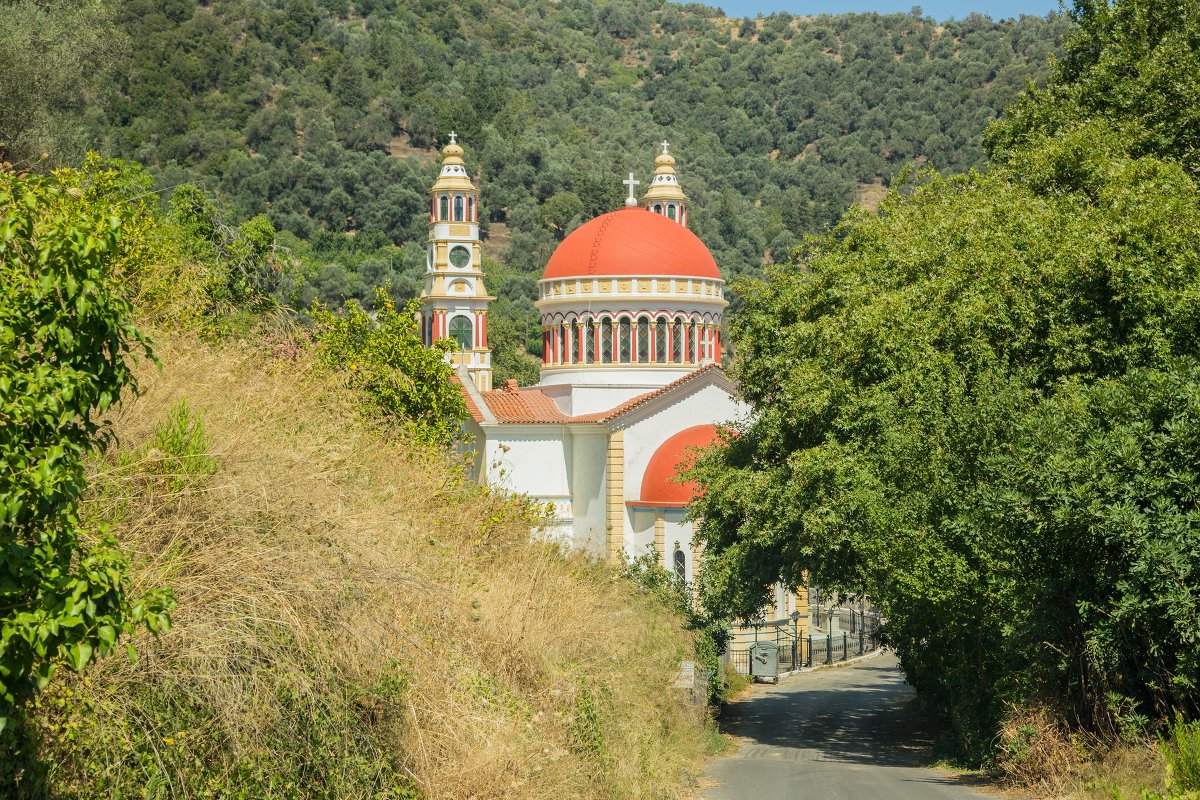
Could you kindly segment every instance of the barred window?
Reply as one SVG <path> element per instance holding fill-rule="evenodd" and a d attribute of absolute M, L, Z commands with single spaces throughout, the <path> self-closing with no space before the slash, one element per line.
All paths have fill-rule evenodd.
<path fill-rule="evenodd" d="M 681 318 L 677 318 L 672 326 L 672 351 L 671 360 L 676 363 L 682 363 L 684 360 L 684 351 L 685 321 Z"/>
<path fill-rule="evenodd" d="M 669 345 L 668 332 L 668 320 L 665 316 L 658 318 L 656 325 L 655 336 L 655 360 L 659 363 L 666 363 L 668 360 L 668 351 Z"/>
<path fill-rule="evenodd" d="M 584 345 L 584 363 L 591 364 L 595 362 L 596 327 L 590 318 L 585 325 L 584 336 L 585 336 Z"/>
<path fill-rule="evenodd" d="M 630 363 L 632 358 L 631 349 L 632 332 L 630 319 L 626 318 L 622 318 L 619 324 L 619 355 L 620 363 Z"/>
<path fill-rule="evenodd" d="M 636 359 L 638 363 L 649 363 L 650 336 L 649 317 L 640 317 L 637 323 Z"/>
<path fill-rule="evenodd" d="M 454 317 L 451 322 L 449 329 L 451 338 L 455 341 L 461 350 L 467 350 L 473 348 L 473 326 L 471 321 L 467 317 L 459 315 Z"/>
<path fill-rule="evenodd" d="M 601 346 L 601 362 L 606 364 L 612 363 L 613 349 L 613 343 L 612 338 L 614 332 L 611 319 L 603 319 L 600 324 Z"/>

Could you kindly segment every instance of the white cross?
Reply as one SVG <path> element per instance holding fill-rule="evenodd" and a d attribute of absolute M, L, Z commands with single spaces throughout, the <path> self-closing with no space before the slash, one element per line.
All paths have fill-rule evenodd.
<path fill-rule="evenodd" d="M 668 154 L 668 143 L 665 139 L 661 144 L 663 149 L 662 152 L 664 154 Z"/>
<path fill-rule="evenodd" d="M 456 144 L 456 133 L 453 131 L 451 131 L 450 136 L 450 143 L 452 144 Z"/>
<path fill-rule="evenodd" d="M 634 172 L 630 172 L 628 179 L 621 182 L 629 187 L 629 194 L 627 200 L 627 205 L 636 205 L 636 199 L 634 195 L 634 188 L 636 185 L 640 185 L 640 181 L 634 179 Z"/>

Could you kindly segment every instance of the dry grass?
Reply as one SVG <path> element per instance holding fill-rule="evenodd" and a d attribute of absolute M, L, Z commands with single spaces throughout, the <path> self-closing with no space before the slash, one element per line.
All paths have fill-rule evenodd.
<path fill-rule="evenodd" d="M 1047 708 L 1012 708 L 1002 727 L 997 756 L 997 765 L 1007 785 L 1025 796 L 1066 800 L 1111 800 L 1115 797 L 1134 799 L 1142 797 L 1142 790 L 1162 791 L 1164 771 L 1161 753 L 1149 744 L 1112 743 L 1073 732 Z"/>
<path fill-rule="evenodd" d="M 183 337 L 158 336 L 163 369 L 143 369 L 144 396 L 123 404 L 114 421 L 121 449 L 96 465 L 87 513 L 111 522 L 133 561 L 136 587 L 171 585 L 178 599 L 173 629 L 159 639 L 139 638 L 136 664 L 121 655 L 104 658 L 88 675 L 44 696 L 37 710 L 50 789 L 65 796 L 256 797 L 407 797 L 447 798 L 680 797 L 710 734 L 704 712 L 683 707 L 666 687 L 691 644 L 670 615 L 603 567 L 530 541 L 522 504 L 463 482 L 447 459 L 359 423 L 353 400 L 300 360 L 273 360 L 261 347 L 205 345 Z M 214 473 L 163 475 L 163 464 L 176 463 L 150 445 L 164 420 L 182 399 L 205 428 L 217 467 Z"/>

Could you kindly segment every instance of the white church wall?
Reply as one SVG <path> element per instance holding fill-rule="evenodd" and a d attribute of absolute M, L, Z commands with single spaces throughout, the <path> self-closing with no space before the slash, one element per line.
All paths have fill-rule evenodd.
<path fill-rule="evenodd" d="M 666 564 L 669 571 L 674 569 L 674 552 L 677 545 L 683 551 L 685 558 L 685 580 L 689 582 L 694 580 L 691 542 L 692 536 L 692 526 L 690 522 L 685 521 L 685 514 L 683 510 L 669 510 L 664 515 L 664 541 L 666 552 Z"/>
<path fill-rule="evenodd" d="M 626 535 L 625 543 L 627 558 L 636 558 L 654 552 L 655 542 L 655 523 L 656 515 L 653 511 L 627 507 L 626 519 L 629 525 Z"/>
<path fill-rule="evenodd" d="M 634 398 L 686 376 L 694 367 L 683 369 L 667 369 L 622 365 L 610 367 L 592 365 L 586 368 L 544 370 L 539 388 L 552 397 L 562 413 L 572 416 L 578 416 L 606 411 Z"/>
<path fill-rule="evenodd" d="M 606 537 L 606 458 L 608 439 L 607 429 L 597 426 L 572 425 L 568 428 L 571 444 L 571 473 L 570 477 L 573 518 L 572 544 L 600 557 L 604 556 Z"/>
<path fill-rule="evenodd" d="M 541 502 L 553 502 L 556 508 L 555 521 L 546 532 L 555 540 L 569 541 L 571 536 L 572 500 L 569 483 L 572 461 L 570 440 L 565 434 L 562 426 L 537 425 L 533 426 L 506 425 L 501 427 L 488 427 L 486 444 L 484 448 L 484 467 L 489 485 L 517 493 L 524 493 Z"/>

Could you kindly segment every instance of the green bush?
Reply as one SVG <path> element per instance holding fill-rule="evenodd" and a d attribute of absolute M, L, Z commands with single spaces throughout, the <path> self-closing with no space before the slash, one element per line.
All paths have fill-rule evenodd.
<path fill-rule="evenodd" d="M 445 443 L 453 438 L 467 409 L 458 388 L 451 381 L 452 371 L 443 359 L 444 349 L 425 347 L 418 333 L 415 305 L 398 312 L 385 288 L 377 288 L 374 314 L 369 313 L 353 301 L 349 301 L 341 314 L 316 306 L 312 307 L 320 356 L 325 364 L 348 375 L 350 384 L 368 397 L 375 412 L 395 422 L 407 424 L 420 439 Z"/>
<path fill-rule="evenodd" d="M 85 487 L 84 463 L 88 453 L 103 445 L 105 430 L 101 416 L 117 403 L 123 391 L 136 390 L 131 362 L 152 356 L 148 338 L 131 323 L 132 310 L 120 286 L 121 273 L 138 267 L 122 236 L 147 224 L 148 210 L 112 191 L 116 176 L 93 159 L 84 170 L 62 170 L 49 177 L 0 171 L 0 728 L 37 690 L 45 688 L 59 664 L 80 672 L 97 655 L 112 651 L 120 635 L 145 626 L 156 632 L 168 626 L 169 595 L 159 591 L 138 599 L 127 595 L 126 563 L 106 529 L 88 530 L 79 521 L 78 504 Z"/>

